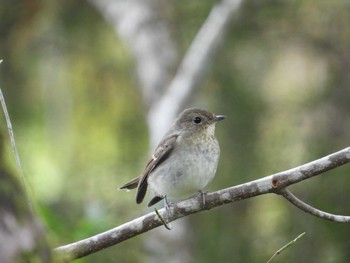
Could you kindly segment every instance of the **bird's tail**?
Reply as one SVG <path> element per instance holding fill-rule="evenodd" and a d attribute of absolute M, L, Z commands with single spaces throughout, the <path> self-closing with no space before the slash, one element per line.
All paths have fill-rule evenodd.
<path fill-rule="evenodd" d="M 133 189 L 137 188 L 138 184 L 139 184 L 140 176 L 137 177 L 133 179 L 129 182 L 118 188 L 119 190 L 124 189 L 130 190 Z"/>

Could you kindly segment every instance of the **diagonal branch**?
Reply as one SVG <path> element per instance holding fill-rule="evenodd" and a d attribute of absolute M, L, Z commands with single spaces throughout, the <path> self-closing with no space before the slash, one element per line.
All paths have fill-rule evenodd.
<path fill-rule="evenodd" d="M 335 222 L 345 223 L 349 223 L 350 221 L 350 216 L 338 215 L 333 214 L 322 211 L 315 208 L 305 203 L 299 199 L 288 190 L 283 188 L 280 192 L 282 196 L 294 205 L 305 212 L 315 216 L 318 217 L 322 218 Z"/>
<path fill-rule="evenodd" d="M 201 82 L 206 71 L 207 66 L 212 64 L 212 58 L 218 51 L 222 42 L 225 37 L 228 30 L 229 24 L 235 13 L 240 7 L 242 0 L 221 0 L 211 9 L 210 13 L 198 32 L 187 51 L 182 60 L 173 79 L 163 94 L 152 106 L 149 111 L 148 118 L 148 123 L 150 123 L 151 136 L 151 145 L 155 146 L 164 133 L 171 125 L 171 121 L 184 106 Z"/>
<path fill-rule="evenodd" d="M 208 210 L 221 205 L 241 200 L 268 193 L 275 193 L 280 194 L 288 186 L 294 184 L 335 168 L 344 164 L 350 162 L 350 147 L 349 147 L 319 159 L 292 169 L 275 174 L 256 180 L 214 192 L 205 193 L 205 200 L 203 200 L 202 195 L 174 204 L 168 210 L 162 209 L 158 210 L 160 217 L 154 212 L 135 219 L 117 227 L 89 238 L 74 243 L 59 247 L 55 249 L 57 255 L 68 261 L 83 257 L 136 236 L 162 225 L 160 218 L 164 218 L 169 222 L 204 210 Z M 350 221 L 341 221 L 345 223 Z"/>
<path fill-rule="evenodd" d="M 285 250 L 296 243 L 298 240 L 306 234 L 306 232 L 303 232 L 294 239 L 285 245 L 281 248 L 276 251 L 267 262 L 267 263 L 271 263 L 273 260 L 274 259 L 279 255 Z"/>

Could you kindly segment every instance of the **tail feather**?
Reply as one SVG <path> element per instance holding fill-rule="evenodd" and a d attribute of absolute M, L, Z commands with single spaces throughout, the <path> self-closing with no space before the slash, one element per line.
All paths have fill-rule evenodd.
<path fill-rule="evenodd" d="M 140 176 L 137 177 L 133 179 L 129 182 L 118 188 L 119 189 L 125 189 L 129 190 L 137 188 L 138 184 L 139 184 Z"/>
<path fill-rule="evenodd" d="M 166 197 L 156 196 L 149 202 L 148 207 L 152 206 L 165 198 Z"/>
<path fill-rule="evenodd" d="M 148 186 L 147 181 L 143 181 L 145 182 L 141 182 L 138 187 L 136 197 L 136 203 L 139 204 L 142 202 L 146 194 Z"/>

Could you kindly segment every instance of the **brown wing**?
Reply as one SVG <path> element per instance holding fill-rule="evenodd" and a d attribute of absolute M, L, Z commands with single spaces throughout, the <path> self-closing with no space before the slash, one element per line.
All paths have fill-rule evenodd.
<path fill-rule="evenodd" d="M 176 143 L 177 137 L 178 139 L 178 134 L 172 134 L 174 135 L 166 136 L 166 137 L 158 146 L 153 154 L 151 159 L 146 166 L 144 171 L 139 180 L 139 182 L 136 197 L 136 201 L 138 204 L 142 202 L 145 196 L 147 189 L 148 184 L 147 183 L 147 179 L 150 173 L 161 163 L 168 157 L 170 152 L 173 150 Z"/>

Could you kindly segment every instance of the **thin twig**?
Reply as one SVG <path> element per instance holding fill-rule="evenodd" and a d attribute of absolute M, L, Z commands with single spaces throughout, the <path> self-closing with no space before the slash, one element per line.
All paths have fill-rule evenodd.
<path fill-rule="evenodd" d="M 11 122 L 8 112 L 3 94 L 1 88 L 0 89 L 0 100 L 6 121 L 12 147 L 13 152 L 20 175 L 21 182 L 23 186 L 27 200 L 29 208 L 32 210 L 32 206 L 31 202 L 29 198 L 26 182 L 21 164 L 20 159 L 16 145 L 15 139 Z M 3 61 L 1 58 L 0 63 L 0 65 Z"/>
<path fill-rule="evenodd" d="M 164 226 L 167 230 L 171 230 L 172 228 L 170 224 L 167 224 L 167 223 L 162 216 L 161 216 L 156 208 L 154 208 L 155 212 L 160 220 L 163 224 Z"/>
<path fill-rule="evenodd" d="M 305 203 L 299 199 L 294 195 L 287 189 L 281 189 L 280 191 L 281 195 L 291 203 L 303 211 L 312 215 L 329 220 L 335 222 L 346 223 L 350 222 L 350 216 L 338 215 L 333 214 L 322 211 L 311 206 Z"/>
<path fill-rule="evenodd" d="M 292 245 L 294 245 L 298 239 L 299 239 L 305 235 L 305 232 L 302 233 L 293 240 L 291 241 L 281 248 L 277 250 L 267 262 L 268 263 L 272 262 L 272 260 L 285 250 Z"/>

